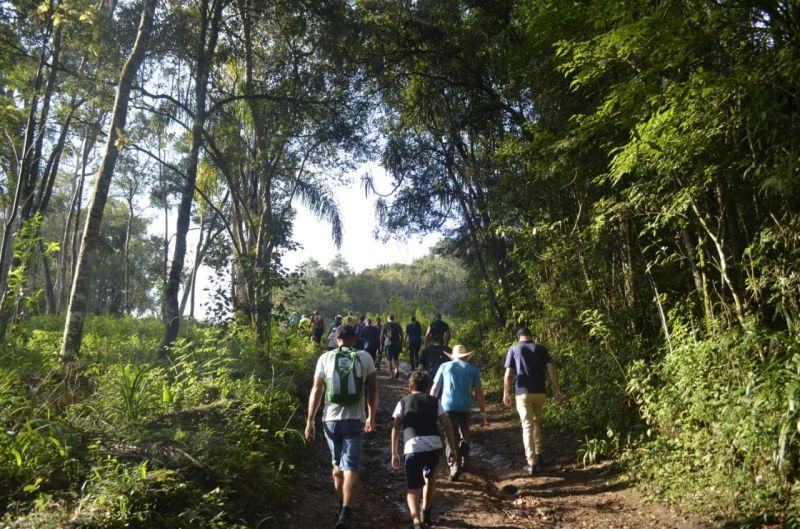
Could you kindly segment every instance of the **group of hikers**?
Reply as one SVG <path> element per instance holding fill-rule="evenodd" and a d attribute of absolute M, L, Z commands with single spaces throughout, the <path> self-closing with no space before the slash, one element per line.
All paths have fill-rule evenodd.
<path fill-rule="evenodd" d="M 409 353 L 408 394 L 397 403 L 392 414 L 391 447 L 391 466 L 396 469 L 404 468 L 407 502 L 414 529 L 420 529 L 433 523 L 432 506 L 437 467 L 444 451 L 451 481 L 458 480 L 469 459 L 473 403 L 477 403 L 483 427 L 488 426 L 480 370 L 466 360 L 475 353 L 460 344 L 449 350 L 450 329 L 438 313 L 423 336 L 421 324 L 412 316 L 404 332 L 391 313 L 382 327 L 366 319 L 360 330 L 347 319 L 352 313 L 334 324 L 328 351 L 319 356 L 309 397 L 305 436 L 308 441 L 315 439 L 317 410 L 323 402 L 322 423 L 325 437 L 331 453 L 333 485 L 340 503 L 335 529 L 349 529 L 358 483 L 360 456 L 363 434 L 375 431 L 378 397 L 377 372 L 381 363 L 381 351 L 387 358 L 390 378 L 399 378 L 399 357 L 403 344 L 408 344 Z M 525 462 L 522 471 L 531 476 L 543 465 L 540 418 L 545 399 L 545 376 L 549 378 L 556 401 L 563 400 L 557 373 L 547 348 L 533 341 L 531 331 L 523 325 L 516 333 L 517 342 L 508 349 L 505 362 L 503 401 L 508 407 L 515 401 L 522 427 Z"/>

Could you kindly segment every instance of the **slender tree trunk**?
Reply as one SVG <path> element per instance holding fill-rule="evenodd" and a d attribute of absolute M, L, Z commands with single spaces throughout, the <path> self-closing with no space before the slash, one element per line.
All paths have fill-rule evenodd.
<path fill-rule="evenodd" d="M 132 226 L 134 218 L 133 203 L 133 197 L 129 195 L 128 200 L 129 212 L 126 227 L 124 246 L 124 293 L 123 308 L 125 315 L 129 315 L 131 313 L 129 292 L 130 290 L 130 262 L 129 251 Z"/>
<path fill-rule="evenodd" d="M 165 354 L 178 335 L 180 324 L 181 313 L 178 298 L 186 251 L 186 241 L 191 219 L 191 212 L 195 189 L 198 165 L 206 114 L 206 102 L 209 75 L 216 47 L 224 0 L 213 0 L 213 13 L 209 22 L 209 0 L 202 0 L 200 7 L 201 27 L 197 55 L 197 75 L 195 91 L 195 112 L 192 130 L 192 140 L 184 185 L 182 191 L 177 221 L 174 254 L 165 288 L 164 301 L 164 309 L 165 332 L 160 345 L 161 354 Z"/>
<path fill-rule="evenodd" d="M 124 133 L 131 89 L 139 67 L 143 61 L 153 23 L 157 0 L 145 0 L 135 43 L 128 59 L 122 69 L 116 95 L 104 157 L 98 169 L 96 182 L 83 234 L 79 258 L 71 293 L 60 357 L 61 362 L 73 362 L 79 354 L 83 328 L 88 302 L 91 267 L 99 237 L 104 208 L 115 166 L 119 153 L 119 138 Z"/>

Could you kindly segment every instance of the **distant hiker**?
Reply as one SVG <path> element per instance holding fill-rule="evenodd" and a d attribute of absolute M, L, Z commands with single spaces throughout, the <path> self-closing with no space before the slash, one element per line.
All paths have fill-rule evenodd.
<path fill-rule="evenodd" d="M 432 378 L 434 378 L 440 366 L 444 363 L 450 361 L 450 358 L 447 356 L 448 350 L 442 343 L 443 339 L 441 335 L 433 335 L 430 339 L 430 345 L 423 349 L 420 356 L 420 364 L 424 370 L 426 370 Z"/>
<path fill-rule="evenodd" d="M 342 325 L 346 325 L 348 326 L 355 327 L 357 320 L 355 316 L 352 311 L 348 311 L 348 314 L 343 317 L 342 320 Z"/>
<path fill-rule="evenodd" d="M 332 329 L 329 333 L 327 339 L 327 350 L 332 350 L 337 348 L 336 337 L 336 329 Z"/>
<path fill-rule="evenodd" d="M 357 323 L 355 325 L 355 331 L 357 339 L 357 346 L 359 349 L 363 349 L 363 331 L 366 325 L 366 316 L 362 314 L 358 319 Z"/>
<path fill-rule="evenodd" d="M 311 336 L 311 329 L 312 324 L 310 318 L 307 317 L 306 314 L 302 314 L 297 326 L 297 336 L 307 337 L 306 338 Z"/>
<path fill-rule="evenodd" d="M 546 397 L 545 386 L 545 371 L 550 379 L 556 401 L 560 402 L 564 399 L 559 386 L 558 375 L 547 348 L 532 341 L 532 334 L 529 328 L 523 326 L 517 332 L 518 342 L 509 348 L 505 361 L 504 390 L 503 402 L 508 406 L 512 406 L 511 385 L 516 373 L 515 392 L 516 407 L 521 421 L 525 454 L 527 464 L 522 468 L 530 475 L 534 474 L 537 468 L 543 466 L 541 429 L 540 418 Z"/>
<path fill-rule="evenodd" d="M 380 344 L 380 329 L 376 326 L 372 325 L 371 319 L 367 319 L 365 325 L 362 330 L 363 350 L 367 351 L 375 361 Z M 376 363 L 376 368 L 380 367 Z"/>
<path fill-rule="evenodd" d="M 401 326 L 395 322 L 395 316 L 389 313 L 387 323 L 382 327 L 380 339 L 384 353 L 388 362 L 389 375 L 396 379 L 399 377 L 399 357 L 403 342 L 403 331 Z"/>
<path fill-rule="evenodd" d="M 382 330 L 382 322 L 380 317 L 376 317 L 376 321 L 375 325 L 379 331 L 379 346 L 377 351 L 377 355 L 376 368 L 380 370 L 381 366 L 383 353 L 383 347 L 381 341 L 380 335 Z"/>
<path fill-rule="evenodd" d="M 305 438 L 310 441 L 315 437 L 315 416 L 324 395 L 325 402 L 322 415 L 325 437 L 331 451 L 333 484 L 341 506 L 335 529 L 349 529 L 358 481 L 359 464 L 363 433 L 373 431 L 377 406 L 377 384 L 374 364 L 370 355 L 354 348 L 355 334 L 353 327 L 342 325 L 336 331 L 337 348 L 322 354 L 317 361 L 314 377 L 314 383 L 309 396 Z M 365 399 L 368 410 L 365 414 Z"/>
<path fill-rule="evenodd" d="M 335 317 L 334 323 L 330 327 L 329 331 L 335 331 L 338 327 L 342 325 L 342 322 L 343 316 L 338 314 Z"/>
<path fill-rule="evenodd" d="M 325 323 L 324 318 L 318 311 L 314 311 L 313 328 L 313 340 L 318 344 L 320 344 L 325 327 Z"/>
<path fill-rule="evenodd" d="M 433 381 L 426 371 L 412 371 L 409 376 L 408 387 L 409 394 L 398 402 L 393 413 L 394 420 L 391 436 L 392 467 L 398 470 L 401 466 L 401 460 L 398 448 L 401 431 L 403 438 L 403 447 L 407 502 L 415 529 L 421 529 L 424 523 L 432 523 L 431 511 L 433 494 L 435 486 L 435 474 L 442 450 L 442 440 L 436 423 L 440 424 L 451 447 L 455 442 L 452 426 L 443 408 L 437 399 L 427 394 Z M 454 451 L 449 457 L 451 462 L 456 462 L 458 454 Z M 420 496 L 422 496 L 422 513 L 420 513 Z"/>
<path fill-rule="evenodd" d="M 419 362 L 419 354 L 422 338 L 422 328 L 414 315 L 412 315 L 409 322 L 406 327 L 406 340 L 408 345 L 411 369 L 415 370 Z"/>
<path fill-rule="evenodd" d="M 441 387 L 442 391 L 441 400 L 443 407 L 449 418 L 458 437 L 458 447 L 457 451 L 460 456 L 450 467 L 450 480 L 457 480 L 467 461 L 470 451 L 470 426 L 473 392 L 478 404 L 482 418 L 482 424 L 487 427 L 488 423 L 485 412 L 485 405 L 479 369 L 475 366 L 465 361 L 474 352 L 467 352 L 464 345 L 456 345 L 449 356 L 452 361 L 443 363 L 436 374 L 430 394 L 435 397 Z M 454 444 L 448 444 L 448 460 L 451 453 L 456 451 Z"/>
<path fill-rule="evenodd" d="M 436 313 L 433 320 L 432 320 L 427 329 L 425 336 L 425 343 L 428 345 L 432 336 L 437 335 L 442 336 L 443 340 L 442 344 L 447 347 L 451 337 L 450 326 L 440 318 L 442 318 L 441 313 Z"/>

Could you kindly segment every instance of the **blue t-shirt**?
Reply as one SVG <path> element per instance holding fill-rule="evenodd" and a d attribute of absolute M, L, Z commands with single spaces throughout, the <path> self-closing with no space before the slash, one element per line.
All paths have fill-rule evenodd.
<path fill-rule="evenodd" d="M 379 331 L 378 327 L 370 325 L 366 325 L 362 330 L 361 338 L 363 341 L 363 345 L 364 349 L 371 350 L 377 349 L 379 346 Z"/>
<path fill-rule="evenodd" d="M 477 367 L 463 360 L 452 360 L 441 365 L 436 374 L 434 382 L 442 388 L 441 402 L 444 410 L 450 412 L 466 412 L 471 411 L 474 388 L 481 386 L 480 372 Z"/>
<path fill-rule="evenodd" d="M 410 322 L 406 327 L 406 333 L 409 343 L 421 343 L 422 335 L 422 329 L 420 323 L 415 321 L 416 322 Z"/>
<path fill-rule="evenodd" d="M 516 395 L 521 395 L 529 393 L 545 393 L 545 378 L 546 364 L 553 362 L 546 347 L 534 342 L 519 342 L 508 349 L 504 368 L 510 368 L 516 372 Z"/>

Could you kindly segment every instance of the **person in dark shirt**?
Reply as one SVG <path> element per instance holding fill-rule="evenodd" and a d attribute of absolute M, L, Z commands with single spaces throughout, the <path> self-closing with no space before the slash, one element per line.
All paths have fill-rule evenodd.
<path fill-rule="evenodd" d="M 411 369 L 415 370 L 419 362 L 419 354 L 422 338 L 422 328 L 414 315 L 412 315 L 409 322 L 406 327 L 406 340 L 408 345 Z"/>
<path fill-rule="evenodd" d="M 428 345 L 432 336 L 437 335 L 441 335 L 443 340 L 442 344 L 447 348 L 451 335 L 449 325 L 441 319 L 441 313 L 436 313 L 433 319 L 429 325 L 425 337 L 425 343 Z"/>
<path fill-rule="evenodd" d="M 393 314 L 389 314 L 387 318 L 388 320 L 381 329 L 381 334 L 380 339 L 383 351 L 387 358 L 388 362 L 389 375 L 396 379 L 399 377 L 399 358 L 404 340 L 403 330 L 399 323 L 395 322 L 395 318 Z"/>
<path fill-rule="evenodd" d="M 376 368 L 378 367 L 379 359 L 376 359 L 380 344 L 379 340 L 380 336 L 380 330 L 377 326 L 373 326 L 371 319 L 367 319 L 362 331 L 363 350 L 367 351 L 373 358 L 376 363 Z"/>
<path fill-rule="evenodd" d="M 541 456 L 542 446 L 540 419 L 546 396 L 545 389 L 545 372 L 550 380 L 556 401 L 560 402 L 564 399 L 559 386 L 558 375 L 547 348 L 532 341 L 530 329 L 523 326 L 517 332 L 518 342 L 509 348 L 505 362 L 504 391 L 503 401 L 508 406 L 512 405 L 511 388 L 516 373 L 515 392 L 516 407 L 521 420 L 525 453 L 527 463 L 523 470 L 530 475 L 534 474 L 537 468 L 544 464 Z"/>
<path fill-rule="evenodd" d="M 420 358 L 420 365 L 424 370 L 428 372 L 432 379 L 434 378 L 438 369 L 441 364 L 450 360 L 446 353 L 450 351 L 442 344 L 443 339 L 441 335 L 433 335 L 430 340 L 431 344 L 422 350 Z"/>

